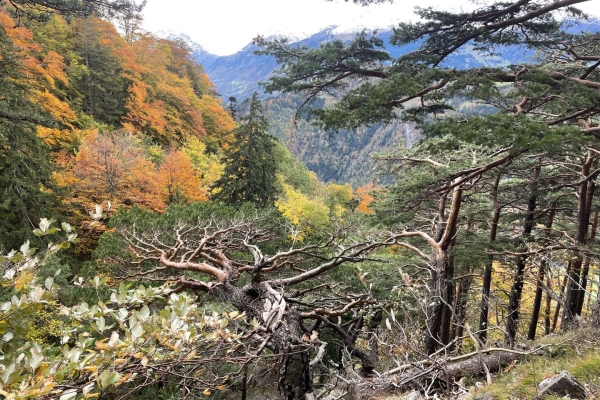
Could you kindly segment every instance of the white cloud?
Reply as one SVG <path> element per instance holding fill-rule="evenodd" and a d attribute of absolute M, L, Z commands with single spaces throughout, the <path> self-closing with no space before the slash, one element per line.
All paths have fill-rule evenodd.
<path fill-rule="evenodd" d="M 441 0 L 396 0 L 394 4 L 374 5 L 363 7 L 339 0 L 328 2 L 324 0 L 149 0 L 144 13 L 145 18 L 144 27 L 151 32 L 168 31 L 185 33 L 212 53 L 222 55 L 234 53 L 250 42 L 257 34 L 268 35 L 278 33 L 299 36 L 313 33 L 329 25 L 356 25 L 374 27 L 388 27 L 399 21 L 415 19 L 413 11 L 416 4 L 423 7 L 440 5 Z M 600 1 L 591 1 L 580 6 L 587 12 L 600 17 Z M 472 3 L 462 0 L 443 0 L 444 8 L 473 7 Z"/>

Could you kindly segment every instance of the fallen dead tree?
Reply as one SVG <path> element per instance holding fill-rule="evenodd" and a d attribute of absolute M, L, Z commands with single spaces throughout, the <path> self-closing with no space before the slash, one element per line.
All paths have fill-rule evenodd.
<path fill-rule="evenodd" d="M 505 348 L 491 348 L 450 358 L 438 357 L 433 357 L 417 362 L 401 365 L 388 371 L 369 381 L 365 381 L 359 384 L 362 395 L 366 398 L 371 398 L 389 394 L 396 394 L 412 390 L 428 390 L 437 387 L 448 387 L 462 378 L 468 376 L 480 376 L 497 372 L 528 355 L 540 355 L 542 346 L 534 349 L 522 350 L 517 350 Z"/>

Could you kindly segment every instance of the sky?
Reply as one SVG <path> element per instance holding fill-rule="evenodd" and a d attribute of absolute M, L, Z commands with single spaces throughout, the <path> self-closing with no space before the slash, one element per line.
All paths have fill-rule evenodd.
<path fill-rule="evenodd" d="M 226 55 L 235 53 L 249 43 L 258 34 L 265 36 L 280 34 L 301 38 L 317 32 L 330 25 L 339 25 L 347 27 L 361 26 L 369 28 L 387 28 L 401 21 L 416 20 L 413 11 L 416 5 L 424 7 L 442 5 L 446 9 L 468 9 L 474 5 L 466 0 L 397 0 L 392 4 L 374 5 L 363 7 L 340 0 L 327 1 L 323 0 L 148 0 L 144 13 L 144 29 L 156 33 L 163 31 L 186 34 L 194 41 L 200 44 L 208 51 L 217 55 Z M 593 0 L 577 6 L 594 16 L 600 18 L 600 0 Z"/>

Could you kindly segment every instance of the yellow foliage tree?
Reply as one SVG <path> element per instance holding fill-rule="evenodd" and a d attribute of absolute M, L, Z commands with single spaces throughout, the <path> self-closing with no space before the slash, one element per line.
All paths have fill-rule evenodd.
<path fill-rule="evenodd" d="M 318 198 L 312 199 L 306 195 L 296 190 L 290 185 L 283 183 L 284 196 L 274 203 L 283 216 L 298 228 L 298 239 L 302 239 L 305 235 L 324 227 L 329 223 L 329 218 L 330 210 L 323 200 Z"/>
<path fill-rule="evenodd" d="M 224 169 L 224 165 L 215 154 L 207 154 L 206 149 L 206 145 L 196 137 L 190 137 L 185 141 L 181 150 L 188 156 L 194 169 L 200 174 L 201 180 L 201 189 L 204 193 L 208 194 L 216 181 L 222 176 Z"/>
<path fill-rule="evenodd" d="M 324 201 L 328 208 L 330 217 L 340 218 L 346 209 L 347 210 L 353 195 L 353 190 L 350 184 L 341 185 L 333 183 L 328 183 L 323 190 Z"/>

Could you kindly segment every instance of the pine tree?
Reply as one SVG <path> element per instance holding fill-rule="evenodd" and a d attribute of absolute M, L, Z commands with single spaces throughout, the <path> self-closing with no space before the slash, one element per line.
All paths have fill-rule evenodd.
<path fill-rule="evenodd" d="M 214 197 L 226 203 L 238 205 L 247 202 L 252 202 L 264 207 L 273 204 L 277 195 L 276 176 L 276 166 L 274 154 L 276 139 L 267 133 L 268 123 L 262 112 L 261 104 L 256 91 L 251 99 L 249 115 L 241 118 L 241 124 L 234 130 L 234 143 L 226 150 L 225 157 L 226 164 L 224 173 L 215 185 L 219 190 Z"/>

